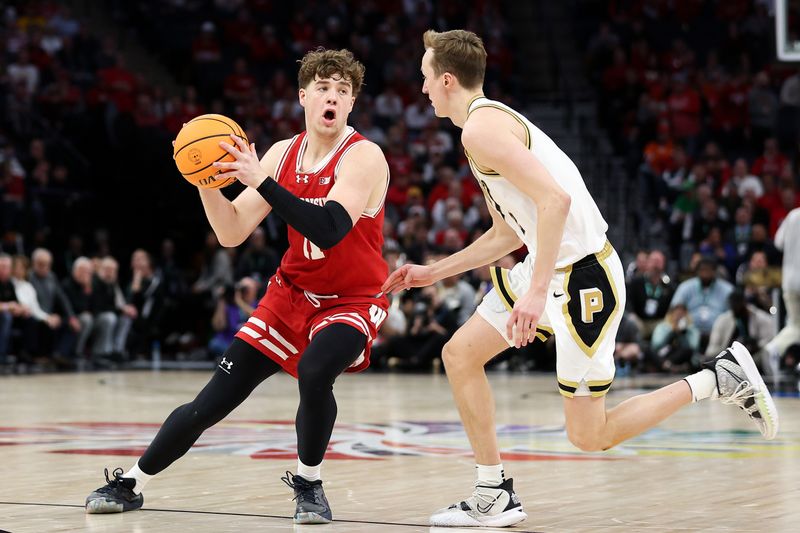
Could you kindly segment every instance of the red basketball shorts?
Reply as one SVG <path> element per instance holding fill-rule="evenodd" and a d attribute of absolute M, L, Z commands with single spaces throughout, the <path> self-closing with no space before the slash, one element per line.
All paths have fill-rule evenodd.
<path fill-rule="evenodd" d="M 248 321 L 237 332 L 236 337 L 243 340 L 277 363 L 289 374 L 296 377 L 298 363 L 305 349 L 316 334 L 331 324 L 345 324 L 357 329 L 367 337 L 366 347 L 347 371 L 358 372 L 369 367 L 369 356 L 372 343 L 377 336 L 377 331 L 387 315 L 388 301 L 385 296 L 378 297 L 322 295 L 312 293 L 291 285 L 278 273 L 271 278 L 266 292 Z"/>

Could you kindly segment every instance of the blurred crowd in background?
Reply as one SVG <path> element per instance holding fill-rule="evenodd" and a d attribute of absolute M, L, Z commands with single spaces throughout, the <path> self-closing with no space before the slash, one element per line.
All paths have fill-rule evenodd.
<path fill-rule="evenodd" d="M 482 36 L 489 54 L 485 94 L 524 110 L 525 98 L 514 84 L 515 46 L 501 1 L 485 0 L 467 10 L 457 1 L 313 1 L 305 10 L 269 0 L 202 2 L 172 0 L 163 2 L 109 2 L 110 16 L 128 33 L 108 35 L 56 2 L 37 1 L 3 7 L 0 38 L 4 46 L 0 84 L 0 363 L 10 368 L 116 367 L 152 357 L 154 348 L 171 359 L 210 360 L 220 355 L 259 300 L 287 245 L 283 222 L 270 216 L 239 249 L 223 249 L 208 228 L 198 197 L 172 165 L 170 143 L 183 123 L 202 113 L 223 113 L 237 120 L 260 151 L 303 129 L 303 111 L 297 102 L 296 61 L 312 47 L 349 48 L 367 66 L 366 83 L 349 120 L 353 126 L 384 149 L 392 174 L 386 205 L 385 256 L 392 269 L 404 262 L 428 262 L 463 248 L 491 227 L 491 218 L 451 122 L 438 120 L 421 88 L 419 69 L 424 29 L 466 27 Z M 800 294 L 800 281 L 781 276 L 783 242 L 774 242 L 789 213 L 800 205 L 797 180 L 800 115 L 800 73 L 775 61 L 768 1 L 643 1 L 605 3 L 587 14 L 586 74 L 597 88 L 598 114 L 618 154 L 625 157 L 641 198 L 632 209 L 640 231 L 640 251 L 615 242 L 628 262 L 628 307 L 618 337 L 618 375 L 642 371 L 686 372 L 736 338 L 745 342 L 773 373 L 796 367 L 799 331 L 787 294 Z M 421 370 L 437 367 L 442 346 L 492 286 L 486 267 L 395 298 L 372 357 L 374 368 Z M 504 369 L 553 369 L 553 341 L 505 353 L 492 364 Z M 173 79 L 145 76 L 126 62 L 124 40 L 135 40 Z M 524 248 L 498 262 L 507 269 L 526 255 Z M 782 343 L 766 345 L 786 323 Z M 236 183 L 224 192 L 231 198 L 242 189 Z M 169 81 L 182 89 L 168 91 Z"/>

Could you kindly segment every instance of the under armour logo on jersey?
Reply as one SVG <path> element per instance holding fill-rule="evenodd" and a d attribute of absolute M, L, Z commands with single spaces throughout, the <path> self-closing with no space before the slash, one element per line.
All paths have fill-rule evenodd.
<path fill-rule="evenodd" d="M 220 362 L 218 366 L 224 371 L 229 374 L 232 367 L 234 363 L 232 361 L 228 361 L 224 356 L 221 362 Z"/>
<path fill-rule="evenodd" d="M 331 178 L 330 176 L 328 177 L 320 177 L 319 180 L 319 184 L 322 185 L 326 185 L 330 183 L 331 182 Z"/>
<path fill-rule="evenodd" d="M 309 182 L 309 178 L 306 174 L 305 176 L 300 175 L 296 175 L 296 181 L 297 183 L 301 183 L 308 184 Z"/>

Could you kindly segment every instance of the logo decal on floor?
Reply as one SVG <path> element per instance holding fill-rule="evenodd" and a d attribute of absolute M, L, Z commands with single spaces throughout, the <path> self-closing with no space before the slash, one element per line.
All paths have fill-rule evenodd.
<path fill-rule="evenodd" d="M 784 432 L 776 441 L 764 442 L 756 431 L 673 431 L 662 429 L 652 430 L 607 452 L 585 453 L 579 451 L 570 444 L 562 426 L 505 425 L 498 427 L 498 440 L 503 461 L 611 461 L 644 456 L 678 456 L 743 458 L 783 452 L 798 447 L 800 438 Z M 461 423 L 450 421 L 402 421 L 383 424 L 336 424 L 325 460 L 349 459 L 378 460 L 396 456 L 419 457 L 452 456 L 473 457 Z M 157 423 L 65 422 L 32 426 L 0 427 L 0 446 L 35 446 L 46 453 L 102 455 L 140 456 L 161 426 Z M 207 431 L 189 452 L 249 456 L 254 459 L 274 459 L 287 460 L 296 458 L 296 440 L 294 422 L 287 420 L 233 420 L 222 422 Z"/>

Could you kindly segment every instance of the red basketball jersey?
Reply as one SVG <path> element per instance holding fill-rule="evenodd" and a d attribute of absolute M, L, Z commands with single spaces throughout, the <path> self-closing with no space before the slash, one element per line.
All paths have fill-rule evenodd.
<path fill-rule="evenodd" d="M 282 259 L 280 269 L 282 276 L 292 284 L 307 291 L 321 295 L 358 296 L 374 297 L 387 277 L 388 267 L 382 256 L 384 208 L 382 199 L 380 206 L 363 213 L 352 229 L 338 244 L 327 250 L 322 250 L 290 226 L 288 230 L 289 247 Z M 332 150 L 312 168 L 304 171 L 300 169 L 307 142 L 306 132 L 295 136 L 281 159 L 276 172 L 276 180 L 290 192 L 305 201 L 322 206 L 335 182 L 342 159 L 355 144 L 368 141 L 352 128 L 348 126 L 342 138 Z M 386 178 L 388 188 L 388 166 Z"/>

